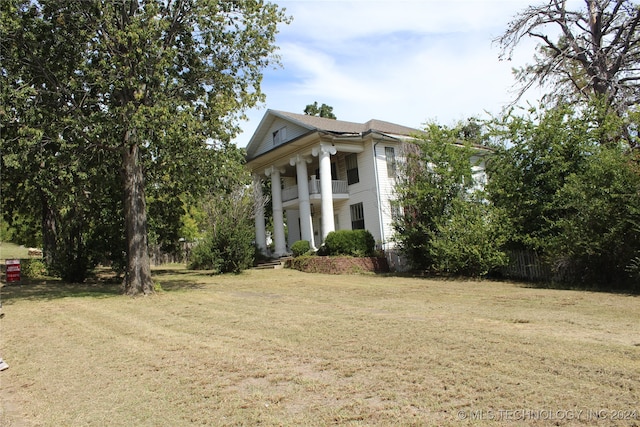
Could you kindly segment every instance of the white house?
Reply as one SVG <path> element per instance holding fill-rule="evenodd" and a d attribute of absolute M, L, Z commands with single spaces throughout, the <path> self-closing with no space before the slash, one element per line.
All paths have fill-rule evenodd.
<path fill-rule="evenodd" d="M 247 146 L 247 165 L 257 183 L 267 179 L 271 180 L 274 231 L 272 237 L 274 245 L 273 256 L 286 255 L 289 246 L 299 240 L 308 240 L 315 249 L 319 247 L 329 232 L 344 229 L 366 229 L 373 235 L 380 249 L 387 250 L 391 247 L 390 239 L 393 233 L 391 201 L 396 177 L 396 160 L 403 142 L 420 132 L 416 129 L 378 120 L 371 120 L 363 124 L 268 109 Z M 257 211 L 255 222 L 257 245 L 266 253 L 266 238 L 264 212 Z M 287 232 L 285 236 L 285 220 Z"/>
<path fill-rule="evenodd" d="M 275 256 L 286 254 L 289 245 L 299 240 L 307 240 L 317 249 L 329 232 L 342 229 L 368 229 L 383 249 L 392 235 L 390 199 L 394 183 L 396 158 L 400 142 L 416 134 L 419 130 L 378 120 L 371 120 L 363 124 L 280 111 L 268 110 L 258 126 L 247 147 L 247 166 L 257 181 L 271 179 L 274 229 L 273 236 Z M 262 249 L 266 248 L 264 217 L 256 214 L 256 242 Z M 285 215 L 288 235 L 284 231 Z"/>

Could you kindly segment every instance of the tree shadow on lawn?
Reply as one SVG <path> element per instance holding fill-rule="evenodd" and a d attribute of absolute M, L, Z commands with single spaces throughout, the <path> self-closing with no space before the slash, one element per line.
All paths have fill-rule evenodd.
<path fill-rule="evenodd" d="M 214 276 L 213 271 L 207 270 L 193 270 L 169 268 L 152 268 L 152 275 L 155 282 L 160 285 L 161 291 L 169 291 L 192 290 L 205 288 L 207 284 L 197 281 L 198 278 L 210 278 Z"/>
<path fill-rule="evenodd" d="M 22 284 L 1 284 L 0 294 L 2 303 L 8 305 L 18 300 L 44 301 L 72 297 L 110 298 L 123 295 L 122 278 L 110 271 L 100 269 L 83 283 L 69 283 L 57 278 L 48 277 L 44 278 L 23 278 Z M 170 269 L 153 269 L 152 274 L 155 283 L 159 283 L 162 291 L 169 292 L 183 290 L 203 289 L 206 285 L 182 276 L 211 276 L 211 272 L 204 271 L 200 272 Z"/>
<path fill-rule="evenodd" d="M 207 285 L 202 283 L 195 282 L 182 280 L 178 279 L 172 279 L 166 280 L 167 279 L 159 281 L 162 292 L 171 292 L 189 290 L 194 290 L 203 289 L 207 287 Z"/>
<path fill-rule="evenodd" d="M 120 282 L 102 280 L 98 280 L 93 278 L 89 279 L 83 283 L 68 283 L 56 278 L 44 278 L 30 279 L 23 279 L 22 284 L 17 284 L 3 285 L 1 291 L 3 304 L 11 305 L 13 301 L 20 300 L 28 300 L 35 301 L 52 300 L 70 297 L 86 297 L 103 298 L 110 297 L 122 294 L 121 286 Z"/>
<path fill-rule="evenodd" d="M 478 277 L 473 277 L 458 275 L 436 274 L 425 272 L 408 271 L 410 272 L 396 272 L 387 274 L 390 277 L 402 277 L 431 280 L 445 282 L 462 282 L 471 284 L 476 283 L 507 283 L 521 288 L 559 290 L 589 292 L 615 294 L 633 296 L 640 296 L 640 283 L 636 284 L 632 283 L 626 284 L 610 284 L 606 285 L 588 282 L 568 282 L 533 280 L 527 280 L 516 278 L 507 277 L 497 274 L 490 274 L 486 276 Z"/>

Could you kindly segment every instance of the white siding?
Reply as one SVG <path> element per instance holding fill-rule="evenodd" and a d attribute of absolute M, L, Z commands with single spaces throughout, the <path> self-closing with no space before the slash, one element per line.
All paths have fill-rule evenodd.
<path fill-rule="evenodd" d="M 305 128 L 279 118 L 276 118 L 271 125 L 253 156 L 256 157 L 275 148 L 273 140 L 273 133 L 281 128 L 286 127 L 286 134 L 285 143 L 300 136 L 301 135 L 309 131 Z"/>
<path fill-rule="evenodd" d="M 376 159 L 378 171 L 378 186 L 380 193 L 380 200 L 381 204 L 380 215 L 382 216 L 383 228 L 383 237 L 380 241 L 385 249 L 390 247 L 389 243 L 393 235 L 394 231 L 392 225 L 392 217 L 391 200 L 395 199 L 394 193 L 395 181 L 395 177 L 388 177 L 387 163 L 385 149 L 387 147 L 393 147 L 397 157 L 399 149 L 397 144 L 385 141 L 378 144 L 376 148 Z"/>
<path fill-rule="evenodd" d="M 487 183 L 486 164 L 484 158 L 477 156 L 472 156 L 471 160 L 472 166 L 472 172 L 474 180 L 474 186 L 473 190 L 478 191 L 483 191 Z"/>
<path fill-rule="evenodd" d="M 357 197 L 363 202 L 365 218 L 365 227 L 373 236 L 377 244 L 381 243 L 382 238 L 380 230 L 378 199 L 378 186 L 376 182 L 376 173 L 374 161 L 374 156 L 373 152 L 374 142 L 368 140 L 364 146 L 364 152 L 359 154 L 359 161 L 360 177 L 360 184 L 358 189 Z"/>

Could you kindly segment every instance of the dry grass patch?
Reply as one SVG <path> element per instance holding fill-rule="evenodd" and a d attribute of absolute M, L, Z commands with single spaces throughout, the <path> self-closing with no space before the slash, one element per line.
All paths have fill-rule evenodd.
<path fill-rule="evenodd" d="M 443 281 L 395 277 L 315 275 L 289 270 L 250 271 L 239 275 L 211 276 L 178 268 L 165 268 L 154 273 L 164 291 L 153 297 L 133 299 L 118 294 L 118 284 L 105 282 L 74 286 L 50 282 L 2 288 L 6 316 L 0 323 L 0 353 L 12 367 L 0 374 L 2 403 L 0 425 L 74 426 L 79 425 L 147 426 L 214 425 L 466 425 L 501 416 L 500 424 L 569 425 L 640 425 L 640 299 L 634 296 L 525 288 L 510 283 Z M 541 411 L 551 411 L 554 419 L 531 420 L 534 416 L 551 418 Z M 615 411 L 628 411 L 616 413 L 626 419 L 610 420 Z M 501 411 L 528 410 L 527 414 Z"/>
<path fill-rule="evenodd" d="M 1 260 L 4 264 L 4 260 L 8 259 L 19 258 L 29 258 L 29 251 L 27 247 L 21 246 L 8 242 L 0 242 L 0 262 Z"/>

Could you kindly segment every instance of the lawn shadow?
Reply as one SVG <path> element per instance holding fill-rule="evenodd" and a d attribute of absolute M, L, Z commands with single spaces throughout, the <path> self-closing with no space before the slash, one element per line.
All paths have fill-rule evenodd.
<path fill-rule="evenodd" d="M 189 290 L 197 290 L 206 288 L 208 286 L 206 284 L 193 281 L 188 281 L 176 279 L 171 279 L 169 280 L 161 280 L 159 281 L 162 291 L 171 292 Z"/>
<path fill-rule="evenodd" d="M 558 290 L 575 291 L 614 294 L 619 295 L 636 296 L 640 296 L 640 287 L 636 285 L 632 285 L 628 287 L 622 286 L 613 286 L 593 284 L 553 282 L 533 281 L 528 281 L 509 279 L 501 279 L 496 281 L 502 281 L 515 284 L 517 286 L 524 288 Z"/>
<path fill-rule="evenodd" d="M 458 275 L 437 274 L 418 271 L 408 271 L 406 272 L 395 272 L 376 275 L 386 277 L 403 277 L 417 279 L 422 279 L 439 281 L 466 282 L 470 283 L 477 282 L 486 282 L 507 283 L 521 288 L 559 290 L 603 293 L 634 296 L 640 296 L 640 284 L 618 285 L 605 285 L 594 283 L 587 283 L 555 282 L 526 280 L 519 278 L 506 277 L 498 274 L 490 274 L 486 276 L 478 277 L 473 277 Z"/>
<path fill-rule="evenodd" d="M 201 278 L 208 278 L 212 277 L 214 272 L 209 270 L 189 270 L 182 268 L 153 268 L 152 273 L 155 282 L 159 284 L 161 289 L 168 292 L 186 290 L 204 289 L 207 285 L 196 279 Z"/>
<path fill-rule="evenodd" d="M 101 280 L 92 278 L 82 283 L 68 283 L 55 278 L 46 278 L 32 279 L 23 279 L 22 284 L 3 285 L 1 291 L 3 304 L 9 305 L 18 300 L 28 300 L 35 301 L 52 300 L 70 297 L 86 297 L 103 298 L 110 297 L 122 294 L 121 287 L 121 283 L 111 280 Z"/>
<path fill-rule="evenodd" d="M 69 283 L 53 277 L 37 278 L 23 278 L 22 284 L 2 284 L 0 294 L 3 304 L 9 305 L 18 300 L 30 300 L 34 301 L 51 300 L 72 297 L 84 297 L 103 298 L 123 295 L 122 278 L 118 276 L 109 269 L 105 268 L 98 268 L 94 274 L 82 283 Z M 196 279 L 200 277 L 212 277 L 212 271 L 196 271 L 177 268 L 153 268 L 152 275 L 154 282 L 159 285 L 160 289 L 167 292 L 186 290 L 204 289 L 207 285 Z"/>
<path fill-rule="evenodd" d="M 190 270 L 184 269 L 162 268 L 152 268 L 152 276 L 172 275 L 185 276 L 192 276 L 209 277 L 214 275 L 214 270 Z"/>

